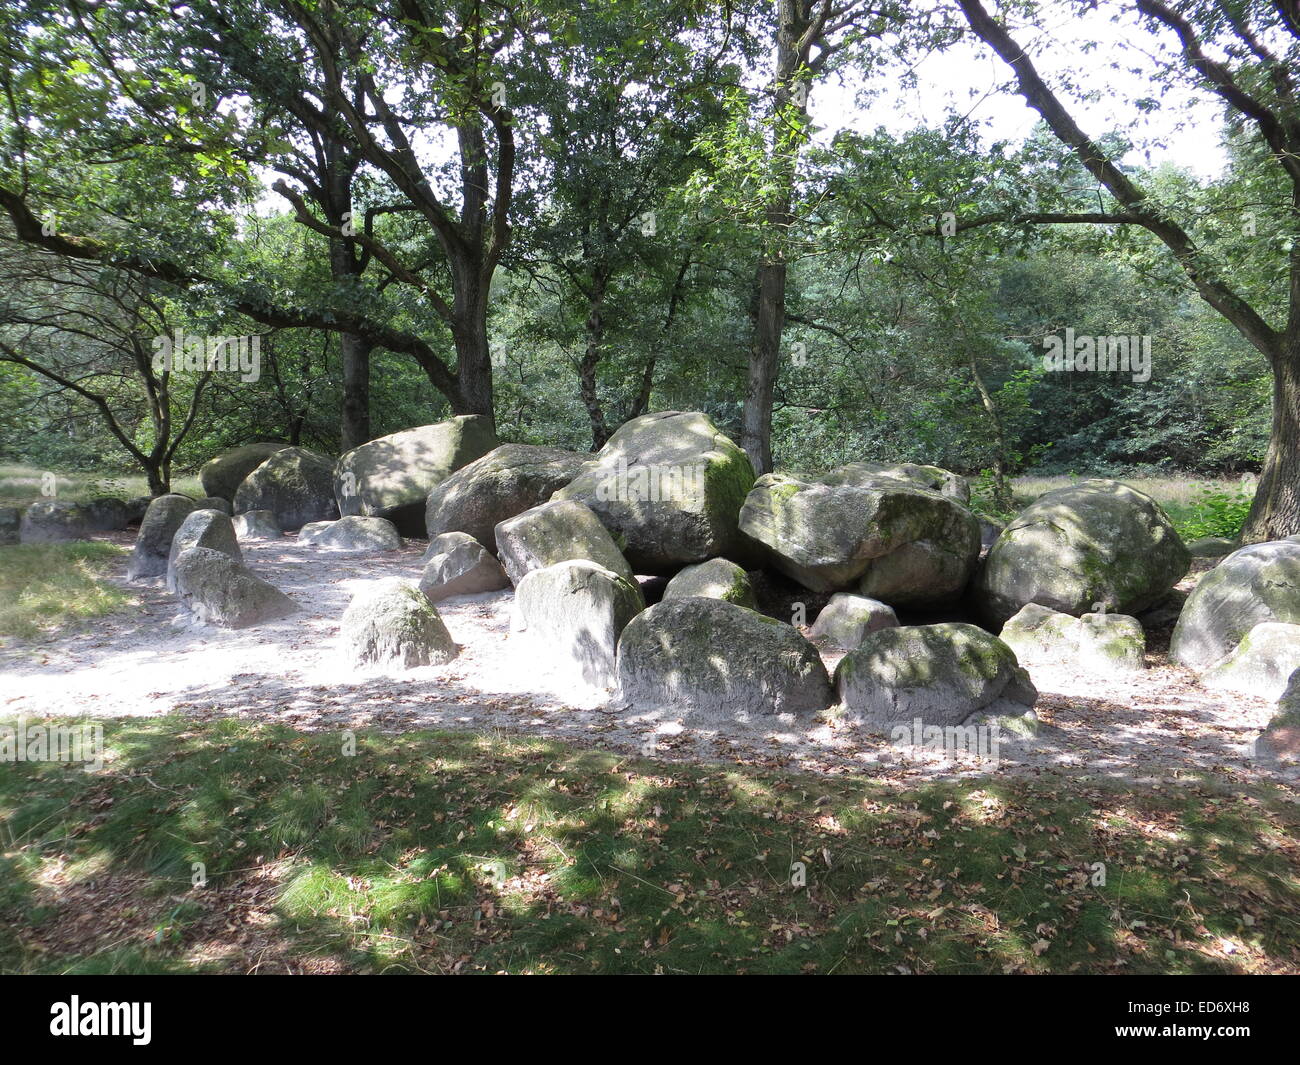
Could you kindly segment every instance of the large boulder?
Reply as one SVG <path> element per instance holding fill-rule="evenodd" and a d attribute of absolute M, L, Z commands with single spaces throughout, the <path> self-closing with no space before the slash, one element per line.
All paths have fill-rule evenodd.
<path fill-rule="evenodd" d="M 55 500 L 47 500 L 34 503 L 27 507 L 22 515 L 19 538 L 22 543 L 41 544 L 85 539 L 90 531 L 85 508 L 81 504 Z"/>
<path fill-rule="evenodd" d="M 1105 676 L 1141 671 L 1145 666 L 1146 639 L 1144 629 L 1137 619 L 1128 615 L 1105 613 L 1089 613 L 1078 617 L 1032 603 L 1025 606 L 1003 626 L 999 637 L 1015 654 L 1020 665 L 1030 670 L 1031 674 L 1079 670 Z"/>
<path fill-rule="evenodd" d="M 574 500 L 562 501 L 552 500 L 505 521 L 496 526 L 495 535 L 499 558 L 512 583 L 517 585 L 527 572 L 572 559 L 585 559 L 612 571 L 629 580 L 634 580 L 633 570 L 606 528 L 592 509 Z"/>
<path fill-rule="evenodd" d="M 510 586 L 510 581 L 499 561 L 476 539 L 467 533 L 452 532 L 439 535 L 432 540 L 424 557 L 424 566 L 419 585 L 422 592 L 434 603 L 454 596 L 477 594 L 499 590 Z"/>
<path fill-rule="evenodd" d="M 1279 699 L 1286 691 L 1289 679 L 1300 667 L 1300 625 L 1275 622 L 1263 622 L 1253 627 L 1227 657 L 1204 672 L 1200 680 L 1206 687 L 1230 691 L 1271 700 Z"/>
<path fill-rule="evenodd" d="M 249 475 L 276 452 L 290 446 L 283 443 L 257 442 L 225 451 L 207 462 L 200 470 L 199 477 L 205 495 L 233 501 L 238 488 Z"/>
<path fill-rule="evenodd" d="M 243 541 L 275 540 L 282 537 L 282 530 L 273 513 L 268 510 L 253 510 L 234 516 L 232 520 L 237 539 Z"/>
<path fill-rule="evenodd" d="M 224 552 L 205 547 L 189 547 L 178 554 L 173 567 L 175 589 L 184 606 L 202 623 L 234 629 L 242 629 L 285 617 L 301 609 L 294 601 L 274 586 L 251 573 L 243 564 Z"/>
<path fill-rule="evenodd" d="M 1097 609 L 1126 614 L 1139 613 L 1159 601 L 1187 572 L 1191 556 L 1165 513 L 1152 498 L 1128 486 L 1112 480 L 1091 479 L 1046 493 L 1009 523 L 990 550 L 974 585 L 976 603 L 989 620 L 1000 625 L 1030 602 L 1076 616 Z"/>
<path fill-rule="evenodd" d="M 405 536 L 425 536 L 425 510 L 429 493 L 454 472 L 500 446 L 487 416 L 466 415 L 388 435 L 354 448 L 341 456 L 333 469 L 333 489 L 340 514 L 382 517 L 392 521 Z"/>
<path fill-rule="evenodd" d="M 194 501 L 187 496 L 176 494 L 168 494 L 153 498 L 141 524 L 127 569 L 127 578 L 132 579 L 160 576 L 168 572 L 171 543 L 183 522 L 195 508 Z"/>
<path fill-rule="evenodd" d="M 755 479 L 748 456 L 702 413 L 661 412 L 632 419 L 618 429 L 602 449 L 567 486 L 554 493 L 553 500 L 577 500 L 591 507 L 611 531 L 625 539 L 625 555 L 638 573 L 668 575 L 690 564 L 739 551 L 738 520 L 740 509 Z"/>
<path fill-rule="evenodd" d="M 345 651 L 354 665 L 393 665 L 408 668 L 446 663 L 457 656 L 459 649 L 452 639 L 437 610 L 413 582 L 391 577 L 366 588 L 354 595 L 341 620 L 340 635 Z"/>
<path fill-rule="evenodd" d="M 939 467 L 909 463 L 885 464 L 870 462 L 852 462 L 811 479 L 830 485 L 852 485 L 862 487 L 884 486 L 899 484 L 938 492 L 965 505 L 970 503 L 970 486 L 964 477 Z"/>
<path fill-rule="evenodd" d="M 746 571 L 736 563 L 719 558 L 684 568 L 667 583 L 662 599 L 702 597 L 719 599 L 757 610 L 757 601 L 754 589 Z"/>
<path fill-rule="evenodd" d="M 614 685 L 618 639 L 628 623 L 646 607 L 639 587 L 612 571 L 586 560 L 571 560 L 528 572 L 517 586 L 515 603 L 529 640 L 544 654 L 549 666 L 572 681 L 598 689 Z"/>
<path fill-rule="evenodd" d="M 817 650 L 794 627 L 723 600 L 693 597 L 664 601 L 637 615 L 622 632 L 617 655 L 618 699 L 626 706 L 639 709 L 660 708 L 744 720 L 782 714 L 810 717 L 827 708 L 833 698 L 829 678 Z"/>
<path fill-rule="evenodd" d="M 235 493 L 234 509 L 237 514 L 255 510 L 270 510 L 283 530 L 295 531 L 312 522 L 333 520 L 340 516 L 333 495 L 333 463 L 325 456 L 301 447 L 279 449 L 248 475 Z"/>
<path fill-rule="evenodd" d="M 299 533 L 299 542 L 312 545 L 327 551 L 342 554 L 373 554 L 400 550 L 403 544 L 402 537 L 393 523 L 383 518 L 349 515 L 334 521 L 315 522 L 304 526 Z"/>
<path fill-rule="evenodd" d="M 1232 553 L 1203 576 L 1184 604 L 1171 638 L 1170 660 L 1201 672 L 1228 657 L 1257 624 L 1273 622 L 1300 624 L 1300 543 L 1283 540 L 1250 545 Z"/>
<path fill-rule="evenodd" d="M 966 587 L 980 554 L 979 520 L 961 504 L 939 493 L 902 484 L 836 485 L 802 481 L 785 475 L 766 475 L 757 480 L 739 516 L 742 531 L 763 550 L 772 565 L 814 592 L 838 591 L 855 587 L 862 595 L 895 605 L 936 605 L 958 598 Z"/>
<path fill-rule="evenodd" d="M 126 501 L 118 497 L 100 496 L 92 499 L 83 505 L 86 527 L 90 532 L 110 532 L 124 530 L 129 524 L 130 510 Z"/>
<path fill-rule="evenodd" d="M 206 509 L 217 510 L 229 516 L 233 516 L 233 505 L 230 501 L 218 496 L 208 496 L 196 500 L 196 507 L 199 509 Z"/>
<path fill-rule="evenodd" d="M 169 552 L 166 574 L 166 585 L 171 590 L 175 591 L 175 561 L 183 551 L 191 547 L 204 547 L 224 553 L 238 562 L 243 561 L 234 527 L 231 518 L 223 512 L 213 509 L 196 509 L 186 516 L 173 538 Z"/>
<path fill-rule="evenodd" d="M 568 484 L 592 456 L 575 452 L 524 444 L 505 444 L 457 470 L 428 493 L 424 524 L 430 541 L 443 533 L 458 532 L 469 534 L 490 550 L 495 550 L 495 527 L 501 522 L 548 501 L 554 492 Z"/>
<path fill-rule="evenodd" d="M 848 593 L 835 593 L 819 613 L 809 634 L 812 639 L 833 647 L 849 650 L 857 648 L 869 634 L 884 628 L 897 627 L 899 622 L 894 610 L 886 604 L 877 600 Z"/>
<path fill-rule="evenodd" d="M 850 716 L 874 725 L 910 724 L 915 718 L 932 725 L 958 725 L 978 712 L 1023 716 L 1037 701 L 1037 692 L 1009 646 L 979 627 L 961 622 L 931 625 L 885 628 L 869 635 L 857 649 L 849 652 L 836 668 L 835 681 L 842 704 Z"/>

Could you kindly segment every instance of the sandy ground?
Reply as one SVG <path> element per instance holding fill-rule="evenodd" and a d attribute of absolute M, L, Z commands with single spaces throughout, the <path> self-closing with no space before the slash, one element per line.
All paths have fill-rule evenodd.
<path fill-rule="evenodd" d="M 117 578 L 139 598 L 139 607 L 53 638 L 0 650 L 0 716 L 145 716 L 179 712 L 202 718 L 228 715 L 281 721 L 299 728 L 461 729 L 547 737 L 655 758 L 770 765 L 824 772 L 858 772 L 905 782 L 983 772 L 1037 773 L 1046 771 L 1132 780 L 1169 780 L 1189 771 L 1210 771 L 1230 781 L 1266 777 L 1296 781 L 1298 773 L 1263 764 L 1253 757 L 1253 742 L 1273 711 L 1270 703 L 1203 690 L 1189 671 L 1167 664 L 1157 637 L 1145 673 L 1133 678 L 1035 674 L 1042 727 L 1035 741 L 1002 740 L 992 763 L 964 754 L 951 758 L 890 744 L 890 736 L 847 724 L 833 711 L 814 722 L 698 723 L 675 714 L 620 711 L 604 693 L 573 693 L 549 669 L 547 650 L 510 626 L 511 592 L 453 599 L 439 606 L 445 623 L 463 652 L 449 665 L 401 672 L 361 672 L 348 667 L 338 647 L 338 622 L 351 596 L 368 582 L 391 576 L 418 577 L 423 543 L 411 542 L 399 553 L 367 558 L 330 555 L 290 538 L 242 546 L 251 569 L 292 596 L 304 609 L 290 618 L 239 633 L 197 626 L 158 580 L 126 584 L 123 557 Z M 130 545 L 132 532 L 109 538 Z M 830 670 L 840 656 L 824 654 Z"/>

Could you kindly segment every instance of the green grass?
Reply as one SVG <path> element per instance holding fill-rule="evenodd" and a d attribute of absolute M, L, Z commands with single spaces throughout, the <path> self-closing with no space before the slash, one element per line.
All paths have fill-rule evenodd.
<path fill-rule="evenodd" d="M 1263 786 L 1250 794 L 1225 790 L 1209 778 L 1135 792 L 1087 781 L 982 779 L 896 791 L 865 778 L 796 775 L 744 766 L 669 766 L 535 740 L 439 733 L 357 734 L 354 755 L 344 752 L 345 736 L 224 720 L 206 723 L 173 717 L 107 725 L 108 755 L 100 772 L 50 763 L 0 763 L 0 970 L 7 973 L 248 971 L 653 973 L 704 972 L 1149 972 L 1212 973 L 1295 971 L 1300 964 L 1299 812 L 1291 798 Z M 806 887 L 790 884 L 794 862 L 806 864 Z M 1105 886 L 1089 880 L 1095 862 L 1106 863 Z M 196 862 L 206 867 L 206 885 L 191 885 Z"/>
<path fill-rule="evenodd" d="M 0 546 L 0 646 L 6 637 L 30 638 L 59 629 L 74 621 L 101 616 L 122 609 L 136 600 L 104 576 L 114 558 L 123 553 L 124 548 L 104 542 L 68 542 L 55 544 Z"/>
<path fill-rule="evenodd" d="M 75 502 L 85 501 L 104 494 L 126 499 L 151 495 L 145 475 L 115 471 L 79 471 L 45 470 L 27 465 L 13 464 L 0 464 L 0 504 L 23 506 L 49 498 L 42 490 L 45 473 L 54 473 L 55 498 Z M 171 490 L 199 498 L 204 495 L 197 477 L 193 475 L 173 476 Z"/>

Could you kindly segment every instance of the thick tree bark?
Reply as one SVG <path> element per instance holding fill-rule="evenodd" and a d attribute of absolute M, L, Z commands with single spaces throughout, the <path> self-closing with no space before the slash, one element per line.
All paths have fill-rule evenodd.
<path fill-rule="evenodd" d="M 341 450 L 346 451 L 366 443 L 372 438 L 369 406 L 369 387 L 371 343 L 354 333 L 341 333 L 340 338 L 340 348 L 342 377 Z"/>
<path fill-rule="evenodd" d="M 742 411 L 741 444 L 759 475 L 772 470 L 771 435 L 772 407 L 780 365 L 780 353 L 785 320 L 787 246 L 794 221 L 793 204 L 800 136 L 790 130 L 792 109 L 801 119 L 807 108 L 806 94 L 796 99 L 796 79 L 807 62 L 808 49 L 819 39 L 826 8 L 815 17 L 809 0 L 778 0 L 773 97 L 771 114 L 773 190 L 763 213 L 760 259 L 756 274 L 757 301 L 746 391 Z"/>
<path fill-rule="evenodd" d="M 1257 490 L 1248 516 L 1242 530 L 1242 542 L 1250 543 L 1279 539 L 1300 532 L 1300 337 L 1292 337 L 1273 363 L 1273 406 L 1270 438 Z"/>

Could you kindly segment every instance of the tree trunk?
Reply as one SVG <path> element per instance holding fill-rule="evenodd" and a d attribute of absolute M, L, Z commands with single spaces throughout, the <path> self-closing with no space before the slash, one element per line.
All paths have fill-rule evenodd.
<path fill-rule="evenodd" d="M 592 451 L 599 451 L 611 435 L 601 406 L 597 389 L 596 369 L 602 359 L 603 325 L 602 307 L 606 284 L 605 278 L 598 274 L 589 300 L 589 313 L 586 321 L 587 343 L 579 368 L 581 398 L 588 413 L 592 431 Z"/>
<path fill-rule="evenodd" d="M 1252 543 L 1278 539 L 1300 532 L 1300 336 L 1289 336 L 1273 363 L 1273 403 L 1271 432 L 1260 480 L 1251 509 L 1242 529 L 1242 543 Z"/>
<path fill-rule="evenodd" d="M 359 335 L 344 332 L 340 337 L 340 349 L 342 372 L 341 450 L 347 451 L 370 441 L 372 437 L 369 404 L 369 385 L 371 344 Z"/>
<path fill-rule="evenodd" d="M 757 306 L 755 316 L 755 334 L 749 362 L 748 381 L 742 413 L 741 445 L 748 455 L 756 473 L 764 474 L 772 471 L 771 428 L 774 391 L 779 370 L 780 348 L 785 316 L 786 264 L 782 261 L 760 263 L 757 273 Z"/>
<path fill-rule="evenodd" d="M 162 468 L 161 464 L 147 462 L 143 464 L 146 475 L 150 493 L 154 497 L 170 493 L 170 480 Z"/>
<path fill-rule="evenodd" d="M 994 476 L 994 505 L 1003 513 L 1010 512 L 1014 508 L 1013 497 L 1007 481 L 1007 470 L 1005 436 L 1000 412 L 993 396 L 988 390 L 977 363 L 973 350 L 969 356 L 969 365 L 984 411 L 988 415 L 993 430 L 994 442 L 993 470 Z"/>
<path fill-rule="evenodd" d="M 772 405 L 779 366 L 785 311 L 787 245 L 793 221 L 794 184 L 800 141 L 785 128 L 792 103 L 800 114 L 806 112 L 806 96 L 795 102 L 793 80 L 802 66 L 797 44 L 809 25 L 809 13 L 799 0 L 777 0 L 777 17 L 773 99 L 771 117 L 772 130 L 771 161 L 774 188 L 764 212 L 760 257 L 757 273 L 757 303 L 747 385 L 742 414 L 741 444 L 758 474 L 772 471 L 771 436 Z"/>

